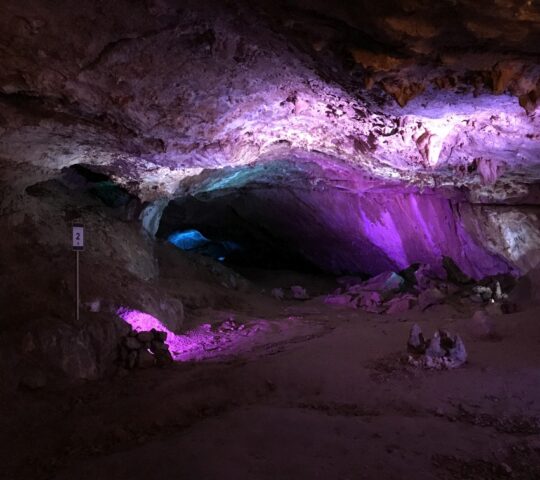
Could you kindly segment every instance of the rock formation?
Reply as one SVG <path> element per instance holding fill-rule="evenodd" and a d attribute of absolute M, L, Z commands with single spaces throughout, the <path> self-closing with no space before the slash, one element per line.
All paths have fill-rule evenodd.
<path fill-rule="evenodd" d="M 172 324 L 183 318 L 184 304 L 200 304 L 198 296 L 178 291 L 170 265 L 176 261 L 161 246 L 173 232 L 195 228 L 215 242 L 237 241 L 250 254 L 243 261 L 289 264 L 293 261 L 333 274 L 375 275 L 404 269 L 416 261 L 440 272 L 445 256 L 466 279 L 477 280 L 492 274 L 524 275 L 540 261 L 539 189 L 540 169 L 539 63 L 540 13 L 538 2 L 500 0 L 493 9 L 473 0 L 429 2 L 383 0 L 379 2 L 268 1 L 162 0 L 99 2 L 4 0 L 0 7 L 0 225 L 9 235 L 0 241 L 3 289 L 0 301 L 11 325 L 21 326 L 24 319 L 51 316 L 61 320 L 72 313 L 73 286 L 66 260 L 68 229 L 74 219 L 86 222 L 92 242 L 85 254 L 88 310 L 111 315 L 129 298 L 137 298 L 136 306 Z M 193 259 L 190 270 L 202 283 L 211 271 L 213 288 L 242 289 L 242 280 L 223 265 Z M 395 311 L 412 307 L 411 300 L 401 300 Z M 378 299 L 368 298 L 363 301 L 377 311 Z M 437 277 L 426 273 L 422 281 L 428 284 Z"/>

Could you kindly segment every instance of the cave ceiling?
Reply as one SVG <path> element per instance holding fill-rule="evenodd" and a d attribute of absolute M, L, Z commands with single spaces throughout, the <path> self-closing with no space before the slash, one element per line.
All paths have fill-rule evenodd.
<path fill-rule="evenodd" d="M 540 178 L 540 2 L 515 0 L 359 1 L 288 0 L 284 1 L 86 1 L 3 0 L 0 4 L 0 153 L 3 175 L 24 184 L 54 175 L 71 164 L 86 164 L 107 173 L 145 200 L 174 195 L 199 183 L 202 189 L 222 170 L 227 176 L 248 169 L 261 182 L 298 182 L 297 168 L 315 185 L 321 182 L 355 190 L 396 183 L 420 190 L 444 187 L 479 202 L 533 202 L 536 197 L 535 185 Z M 276 165 L 296 165 L 267 175 L 266 162 Z"/>

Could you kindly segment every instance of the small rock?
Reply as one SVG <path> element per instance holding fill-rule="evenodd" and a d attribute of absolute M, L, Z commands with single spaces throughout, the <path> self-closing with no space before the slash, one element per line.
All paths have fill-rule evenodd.
<path fill-rule="evenodd" d="M 441 340 L 439 332 L 435 332 L 430 340 L 428 345 L 426 349 L 425 356 L 435 358 L 443 357 L 444 353 L 441 344 Z"/>
<path fill-rule="evenodd" d="M 168 350 L 168 346 L 164 343 L 160 341 L 156 340 L 153 340 L 150 345 L 150 350 L 154 353 L 155 353 L 162 350 Z"/>
<path fill-rule="evenodd" d="M 483 302 L 487 302 L 492 299 L 493 295 L 493 290 L 489 287 L 484 286 L 480 285 L 478 285 L 472 288 L 475 295 L 480 296 Z"/>
<path fill-rule="evenodd" d="M 157 364 L 161 366 L 162 365 L 169 364 L 173 362 L 174 361 L 172 356 L 169 350 L 167 349 L 162 349 L 160 350 L 156 350 L 155 355 L 155 359 Z"/>
<path fill-rule="evenodd" d="M 324 297 L 324 303 L 330 305 L 336 305 L 343 306 L 350 305 L 351 303 L 352 297 L 349 295 L 328 295 Z"/>
<path fill-rule="evenodd" d="M 137 338 L 139 341 L 140 342 L 144 344 L 152 341 L 154 337 L 154 334 L 150 331 L 144 331 L 138 333 Z"/>
<path fill-rule="evenodd" d="M 439 289 L 435 288 L 431 288 L 421 292 L 418 298 L 418 303 L 420 310 L 424 311 L 424 310 L 433 305 L 440 304 L 444 302 L 445 296 Z"/>
<path fill-rule="evenodd" d="M 419 354 L 423 354 L 426 349 L 426 343 L 424 337 L 420 328 L 417 324 L 414 324 L 411 329 L 409 334 L 409 338 L 407 343 L 408 351 L 412 353 Z"/>
<path fill-rule="evenodd" d="M 306 289 L 301 286 L 297 285 L 290 287 L 291 293 L 294 299 L 300 300 L 304 300 L 309 299 L 309 296 L 306 290 Z"/>
<path fill-rule="evenodd" d="M 94 300 L 87 303 L 86 302 L 86 306 L 89 311 L 93 313 L 97 313 L 101 311 L 101 300 L 97 299 Z"/>
<path fill-rule="evenodd" d="M 441 330 L 435 332 L 427 347 L 418 325 L 414 325 L 410 333 L 408 343 L 408 351 L 413 354 L 409 356 L 408 360 L 411 365 L 431 369 L 441 369 L 456 368 L 466 362 L 467 358 L 467 353 L 463 341 L 459 335 L 451 336 L 448 332 Z"/>
<path fill-rule="evenodd" d="M 477 303 L 483 303 L 483 298 L 478 294 L 474 294 L 469 297 L 472 302 Z"/>
<path fill-rule="evenodd" d="M 391 300 L 387 303 L 388 307 L 386 313 L 391 314 L 395 314 L 402 313 L 409 310 L 414 307 L 415 303 L 415 297 L 408 295 L 400 297 L 397 297 Z"/>
<path fill-rule="evenodd" d="M 156 359 L 155 359 L 154 355 L 147 350 L 145 349 L 140 349 L 137 361 L 137 366 L 140 368 L 147 368 L 152 367 L 155 363 Z"/>
<path fill-rule="evenodd" d="M 436 287 L 440 282 L 446 280 L 447 275 L 443 268 L 437 268 L 431 265 L 420 265 L 414 274 L 415 279 L 417 284 L 420 289 L 424 290 L 430 288 Z"/>
<path fill-rule="evenodd" d="M 495 287 L 493 297 L 496 301 L 500 301 L 503 297 L 503 294 L 501 286 L 499 281 L 498 280 L 495 284 Z"/>
<path fill-rule="evenodd" d="M 380 295 L 387 296 L 400 290 L 405 281 L 401 276 L 394 272 L 390 271 L 388 272 L 384 272 L 358 285 L 353 286 L 348 289 L 348 293 L 354 294 L 358 294 L 365 291 L 370 291 L 379 293 Z"/>
<path fill-rule="evenodd" d="M 137 350 L 141 348 L 142 346 L 141 342 L 135 337 L 131 336 L 128 336 L 124 338 L 124 345 L 130 350 Z"/>
<path fill-rule="evenodd" d="M 447 366 L 450 368 L 455 368 L 465 363 L 467 359 L 467 354 L 464 343 L 459 335 L 455 335 L 454 340 L 454 346 L 448 351 L 447 358 L 449 359 L 449 363 Z"/>
<path fill-rule="evenodd" d="M 383 300 L 380 293 L 375 291 L 363 291 L 356 297 L 357 306 L 369 312 L 379 313 L 383 309 L 381 308 Z"/>
<path fill-rule="evenodd" d="M 271 296 L 277 300 L 283 300 L 284 296 L 284 292 L 282 288 L 275 288 L 271 290 Z"/>
<path fill-rule="evenodd" d="M 165 331 L 160 331 L 153 329 L 152 332 L 156 341 L 165 342 L 167 338 L 167 332 Z"/>

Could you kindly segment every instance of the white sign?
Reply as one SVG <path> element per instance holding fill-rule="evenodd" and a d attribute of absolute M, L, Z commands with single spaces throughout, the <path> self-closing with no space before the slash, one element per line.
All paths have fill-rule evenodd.
<path fill-rule="evenodd" d="M 84 225 L 77 223 L 72 225 L 72 242 L 73 250 L 84 250 Z"/>

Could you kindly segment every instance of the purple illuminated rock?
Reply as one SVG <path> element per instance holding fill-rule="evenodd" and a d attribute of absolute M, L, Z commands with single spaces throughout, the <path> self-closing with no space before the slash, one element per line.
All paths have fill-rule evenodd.
<path fill-rule="evenodd" d="M 464 343 L 459 335 L 455 335 L 453 338 L 454 345 L 449 349 L 445 359 L 447 368 L 456 368 L 464 364 L 467 360 L 467 352 Z"/>
<path fill-rule="evenodd" d="M 416 282 L 419 288 L 423 290 L 430 288 L 436 287 L 443 281 L 447 278 L 445 270 L 436 266 L 432 265 L 420 265 L 414 274 Z"/>
<path fill-rule="evenodd" d="M 297 285 L 289 287 L 293 298 L 299 300 L 304 300 L 309 299 L 309 296 L 305 288 L 301 286 Z"/>
<path fill-rule="evenodd" d="M 409 352 L 416 354 L 422 354 L 425 352 L 427 344 L 422 333 L 421 329 L 418 324 L 414 324 L 411 329 L 409 335 L 407 346 Z"/>
<path fill-rule="evenodd" d="M 382 306 L 383 298 L 379 292 L 373 291 L 361 291 L 356 298 L 357 307 L 372 313 L 379 313 L 383 310 Z"/>
<path fill-rule="evenodd" d="M 463 341 L 459 335 L 451 335 L 442 329 L 435 332 L 430 340 L 426 342 L 419 327 L 415 324 L 411 330 L 407 346 L 408 350 L 411 354 L 408 359 L 410 364 L 419 367 L 438 370 L 445 369 L 457 368 L 462 365 L 467 361 L 467 353 Z"/>
<path fill-rule="evenodd" d="M 397 314 L 405 312 L 413 308 L 416 303 L 415 297 L 411 295 L 404 295 L 399 297 L 395 297 L 386 303 L 387 307 L 386 313 L 391 314 Z"/>
<path fill-rule="evenodd" d="M 283 300 L 285 295 L 283 289 L 281 288 L 273 288 L 271 291 L 271 295 L 274 299 L 279 300 Z"/>
<path fill-rule="evenodd" d="M 352 300 L 352 296 L 350 295 L 343 294 L 339 295 L 328 295 L 324 297 L 324 303 L 329 305 L 344 306 L 350 305 Z"/>
<path fill-rule="evenodd" d="M 352 286 L 348 290 L 348 292 L 353 294 L 368 291 L 377 292 L 382 295 L 388 295 L 399 290 L 404 285 L 404 279 L 395 272 L 390 271 L 388 272 L 384 272 L 360 284 Z"/>
<path fill-rule="evenodd" d="M 436 288 L 430 288 L 421 292 L 418 298 L 418 305 L 421 311 L 423 311 L 431 306 L 443 303 L 445 299 L 445 294 Z"/>
<path fill-rule="evenodd" d="M 429 342 L 425 352 L 425 357 L 439 358 L 444 356 L 444 352 L 441 345 L 441 338 L 439 332 L 435 332 Z"/>

